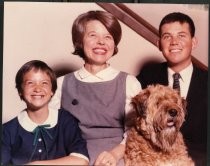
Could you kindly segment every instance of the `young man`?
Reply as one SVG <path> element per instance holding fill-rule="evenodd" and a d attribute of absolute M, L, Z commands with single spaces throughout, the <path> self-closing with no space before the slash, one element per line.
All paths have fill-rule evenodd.
<path fill-rule="evenodd" d="M 195 35 L 195 27 L 192 19 L 187 15 L 177 12 L 179 13 L 171 13 L 165 16 L 162 20 L 159 26 L 159 31 L 160 39 L 158 42 L 158 46 L 166 60 L 166 62 L 158 64 L 149 65 L 144 67 L 143 68 L 137 78 L 140 82 L 143 88 L 150 84 L 160 84 L 167 85 L 173 87 L 173 73 L 180 73 L 179 83 L 180 95 L 187 100 L 187 112 L 186 119 L 181 129 L 190 155 L 195 162 L 197 166 L 206 165 L 207 130 L 207 90 L 208 72 L 201 69 L 196 66 L 192 62 L 191 51 L 195 48 L 197 44 L 197 40 L 194 35 Z"/>

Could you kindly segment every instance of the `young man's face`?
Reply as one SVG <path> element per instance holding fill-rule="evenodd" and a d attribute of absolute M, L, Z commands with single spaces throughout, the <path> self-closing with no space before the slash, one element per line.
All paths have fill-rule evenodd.
<path fill-rule="evenodd" d="M 159 47 L 167 61 L 170 67 L 175 68 L 179 70 L 181 70 L 186 67 L 191 63 L 191 53 L 192 49 L 194 49 L 197 43 L 195 37 L 191 37 L 191 36 L 188 23 L 173 22 L 172 23 L 168 23 L 163 25 L 161 29 L 161 34 L 160 38 Z"/>
<path fill-rule="evenodd" d="M 32 69 L 24 75 L 23 79 L 22 88 L 23 90 L 21 94 L 20 94 L 26 103 L 28 109 L 32 111 L 35 111 L 44 108 L 44 109 L 48 107 L 48 103 L 50 100 L 53 94 L 52 89 L 52 84 L 50 78 L 46 73 L 39 70 L 37 71 Z"/>

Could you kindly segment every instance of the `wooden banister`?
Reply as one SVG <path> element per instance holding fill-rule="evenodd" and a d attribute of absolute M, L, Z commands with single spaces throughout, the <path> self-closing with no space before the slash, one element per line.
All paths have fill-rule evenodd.
<path fill-rule="evenodd" d="M 123 4 L 117 3 L 96 3 L 100 6 L 107 11 L 111 13 L 117 18 L 140 35 L 153 44 L 156 45 L 156 43 L 159 37 L 158 38 L 158 34 L 157 30 L 148 23 L 142 18 L 136 14 L 131 10 Z"/>

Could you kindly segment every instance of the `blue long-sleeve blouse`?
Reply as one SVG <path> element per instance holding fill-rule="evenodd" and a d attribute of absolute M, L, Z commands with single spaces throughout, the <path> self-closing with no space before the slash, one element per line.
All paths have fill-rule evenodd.
<path fill-rule="evenodd" d="M 27 163 L 31 161 L 39 160 L 43 160 L 54 159 L 66 156 L 73 154 L 79 154 L 83 156 L 88 158 L 88 152 L 86 146 L 86 141 L 82 137 L 78 125 L 78 121 L 68 112 L 62 109 L 58 111 L 54 110 L 50 111 L 50 115 L 46 123 L 51 122 L 40 126 L 36 126 L 29 120 L 27 116 L 19 116 L 11 120 L 3 125 L 2 130 L 3 130 L 2 135 L 2 165 L 7 164 L 13 164 L 18 165 Z M 27 114 L 25 110 L 25 112 L 21 112 L 22 115 Z"/>

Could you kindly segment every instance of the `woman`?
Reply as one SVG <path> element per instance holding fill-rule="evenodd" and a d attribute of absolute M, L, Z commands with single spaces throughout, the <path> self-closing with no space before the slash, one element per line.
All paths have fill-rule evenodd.
<path fill-rule="evenodd" d="M 87 146 L 90 158 L 90 164 L 101 165 L 123 165 L 123 157 L 125 149 L 125 140 L 124 135 L 126 127 L 125 122 L 126 116 L 130 111 L 132 107 L 129 105 L 130 99 L 138 93 L 141 89 L 140 84 L 135 77 L 127 74 L 127 73 L 118 71 L 111 67 L 108 62 L 109 59 L 118 52 L 117 46 L 121 39 L 121 26 L 115 17 L 108 12 L 100 11 L 90 11 L 77 17 L 73 24 L 72 31 L 72 38 L 75 50 L 74 50 L 73 54 L 78 55 L 84 59 L 84 66 L 79 70 L 61 77 L 58 81 L 59 89 L 52 100 L 51 105 L 54 106 L 61 101 L 61 106 L 72 113 L 79 121 L 79 125 L 82 132 L 82 136 L 87 140 Z"/>

